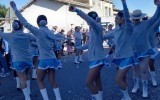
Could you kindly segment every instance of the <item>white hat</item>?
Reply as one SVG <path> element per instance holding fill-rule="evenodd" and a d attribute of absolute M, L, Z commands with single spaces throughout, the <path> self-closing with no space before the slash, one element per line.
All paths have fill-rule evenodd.
<path fill-rule="evenodd" d="M 131 19 L 139 19 L 143 18 L 146 14 L 142 13 L 141 10 L 137 10 L 133 11 L 133 13 L 131 15 Z"/>

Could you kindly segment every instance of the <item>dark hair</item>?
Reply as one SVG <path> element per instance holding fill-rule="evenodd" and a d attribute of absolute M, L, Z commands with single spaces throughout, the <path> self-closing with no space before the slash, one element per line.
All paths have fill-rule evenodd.
<path fill-rule="evenodd" d="M 61 29 L 61 32 L 65 32 L 65 30 L 63 29 Z"/>
<path fill-rule="evenodd" d="M 15 30 L 20 30 L 24 27 L 23 26 L 19 20 L 14 20 L 12 24 L 12 28 Z"/>
<path fill-rule="evenodd" d="M 143 21 L 148 20 L 148 16 L 146 16 L 142 18 Z"/>
<path fill-rule="evenodd" d="M 124 15 L 123 11 L 120 11 L 116 14 L 120 17 L 124 17 Z"/>
<path fill-rule="evenodd" d="M 98 15 L 95 11 L 92 11 L 88 13 L 88 17 L 89 16 L 95 20 L 97 20 L 95 19 L 99 16 Z"/>
<path fill-rule="evenodd" d="M 39 15 L 37 18 L 37 23 L 39 26 L 39 22 L 42 20 L 45 20 L 47 23 L 47 19 L 45 15 Z"/>
<path fill-rule="evenodd" d="M 77 26 L 76 25 L 75 30 L 79 28 L 79 26 Z"/>

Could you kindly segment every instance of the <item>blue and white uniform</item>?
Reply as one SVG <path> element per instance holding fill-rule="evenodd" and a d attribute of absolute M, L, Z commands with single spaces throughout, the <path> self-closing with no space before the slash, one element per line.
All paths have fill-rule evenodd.
<path fill-rule="evenodd" d="M 107 42 L 107 43 L 110 47 L 114 46 L 114 44 L 113 40 L 114 42 L 113 38 L 109 38 Z M 108 30 L 106 34 L 112 34 L 113 32 L 113 30 Z"/>
<path fill-rule="evenodd" d="M 49 68 L 59 69 L 58 68 L 60 63 L 57 59 L 54 52 L 53 53 L 53 48 L 55 44 L 55 37 L 53 33 L 53 31 L 49 30 L 48 27 L 44 26 L 40 26 L 39 28 L 33 26 L 26 21 L 26 20 L 16 8 L 13 8 L 15 12 L 15 13 L 22 24 L 35 36 L 39 51 L 39 61 L 38 68 L 41 69 L 45 70 Z"/>
<path fill-rule="evenodd" d="M 158 37 L 156 37 L 156 33 L 159 27 L 160 23 L 160 19 L 155 22 L 157 23 L 154 23 L 151 27 L 148 32 L 149 32 L 149 41 L 153 51 L 156 53 L 150 56 L 152 57 L 149 58 L 154 59 L 155 59 L 155 58 L 159 53 L 157 46 L 157 45 L 159 41 L 158 42 Z"/>
<path fill-rule="evenodd" d="M 133 48 L 135 55 L 137 58 L 138 59 L 140 60 L 140 58 L 143 58 L 151 55 L 154 54 L 154 51 L 153 51 L 149 41 L 149 34 L 148 30 L 151 26 L 152 25 L 159 19 L 160 13 L 160 7 L 157 7 L 157 9 L 155 13 L 149 20 L 143 21 L 140 22 L 134 25 L 133 40 L 132 38 L 133 42 Z"/>
<path fill-rule="evenodd" d="M 105 57 L 104 49 L 102 43 L 103 45 L 103 27 L 98 23 L 90 17 L 80 10 L 78 9 L 76 9 L 77 14 L 82 18 L 90 25 L 89 38 L 89 43 L 83 46 L 81 49 L 86 47 L 87 48 L 88 46 L 88 56 L 89 64 L 89 68 L 92 68 L 97 67 L 97 66 L 106 64 L 107 65 L 109 64 Z"/>
<path fill-rule="evenodd" d="M 57 33 L 55 34 L 55 38 L 61 38 L 63 40 L 57 40 L 55 41 L 56 49 L 54 50 L 62 50 L 62 45 L 64 40 L 66 39 L 64 35 L 59 32 L 60 33 Z"/>
<path fill-rule="evenodd" d="M 13 32 L 15 33 L 4 33 L 0 32 L 0 37 L 6 40 L 9 44 L 11 49 L 13 59 L 12 57 L 12 64 L 11 68 L 17 71 L 22 72 L 26 69 L 31 67 L 33 66 L 32 63 L 32 56 L 30 52 L 30 49 L 29 49 L 31 41 L 35 41 L 35 38 L 31 35 L 27 33 L 25 33 L 21 30 L 17 31 Z"/>
<path fill-rule="evenodd" d="M 80 32 L 74 32 L 74 38 L 75 42 L 74 46 L 77 47 L 82 46 L 82 33 Z"/>
<path fill-rule="evenodd" d="M 104 36 L 104 40 L 106 38 L 114 38 L 113 41 L 115 46 L 114 59 L 112 62 L 117 65 L 120 69 L 125 69 L 123 68 L 134 66 L 137 62 L 135 58 L 134 57 L 134 56 L 132 48 L 132 39 L 133 29 L 133 25 L 130 19 L 129 13 L 126 3 L 123 3 L 123 7 L 124 9 L 123 14 L 124 12 L 124 17 L 125 23 L 120 26 L 118 26 L 114 29 L 112 34 L 108 34 Z"/>

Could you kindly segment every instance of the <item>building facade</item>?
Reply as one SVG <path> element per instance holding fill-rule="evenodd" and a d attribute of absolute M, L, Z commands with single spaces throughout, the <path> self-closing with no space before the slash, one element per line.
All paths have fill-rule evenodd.
<path fill-rule="evenodd" d="M 96 11 L 99 15 L 100 17 L 109 16 L 113 16 L 113 3 L 109 0 L 30 0 L 29 3 L 28 3 L 20 9 L 20 10 L 22 14 L 27 20 L 30 23 L 35 26 L 37 26 L 37 25 L 36 21 L 38 16 L 42 14 L 47 16 L 48 21 L 48 25 L 51 30 L 53 26 L 57 26 L 66 30 L 67 31 L 70 29 L 71 25 L 72 24 L 80 26 L 88 27 L 86 22 L 78 16 L 77 15 L 76 13 L 70 12 L 68 10 L 69 6 L 72 5 L 73 5 L 84 11 L 86 13 L 88 13 L 90 11 Z"/>

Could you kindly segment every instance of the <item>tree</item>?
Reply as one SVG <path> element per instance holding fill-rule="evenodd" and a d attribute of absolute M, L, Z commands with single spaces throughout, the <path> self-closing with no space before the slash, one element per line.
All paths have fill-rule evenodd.
<path fill-rule="evenodd" d="M 0 4 L 0 18 L 5 18 L 7 12 L 7 8 L 3 5 Z"/>

